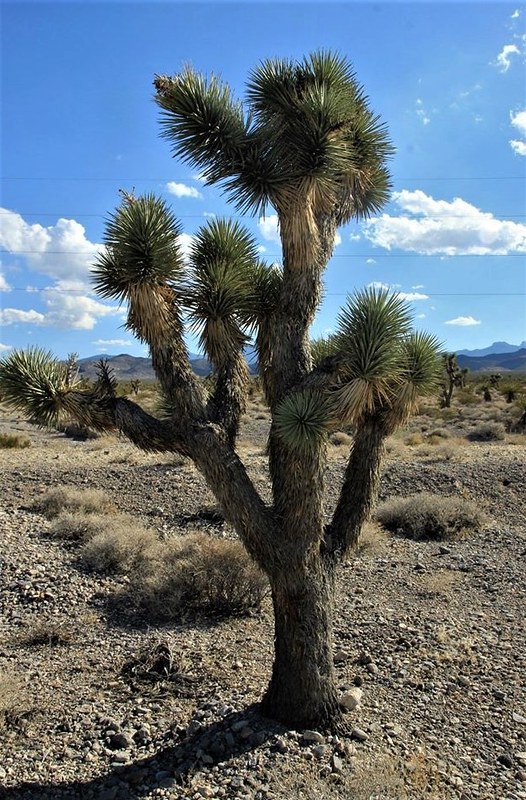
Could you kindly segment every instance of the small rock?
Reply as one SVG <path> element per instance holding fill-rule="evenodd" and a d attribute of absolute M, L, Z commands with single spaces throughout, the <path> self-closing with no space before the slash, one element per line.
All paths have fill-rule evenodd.
<path fill-rule="evenodd" d="M 331 765 L 333 772 L 339 773 L 342 772 L 343 768 L 343 763 L 342 759 L 338 756 L 337 755 L 333 755 L 331 759 Z"/>
<path fill-rule="evenodd" d="M 316 731 L 310 730 L 303 730 L 302 737 L 305 742 L 309 742 L 317 744 L 321 744 L 324 743 L 324 736 L 320 733 Z"/>
<path fill-rule="evenodd" d="M 359 728 L 353 728 L 351 732 L 351 738 L 361 742 L 367 741 L 368 735 L 366 732 Z"/>
<path fill-rule="evenodd" d="M 379 669 L 376 663 L 372 662 L 368 664 L 367 664 L 366 668 L 369 673 L 373 675 L 377 675 L 379 671 Z"/>
<path fill-rule="evenodd" d="M 312 750 L 313 754 L 318 760 L 322 760 L 327 753 L 329 749 L 328 745 L 320 744 L 313 747 Z"/>
<path fill-rule="evenodd" d="M 341 649 L 337 649 L 334 653 L 333 658 L 335 664 L 344 662 L 349 658 L 349 654 L 345 651 Z"/>
<path fill-rule="evenodd" d="M 515 712 L 512 713 L 512 718 L 514 722 L 521 724 L 526 724 L 526 717 L 523 716 Z"/>
<path fill-rule="evenodd" d="M 340 696 L 339 700 L 339 704 L 347 711 L 351 711 L 357 708 L 361 703 L 363 692 L 360 688 L 357 687 L 349 690 Z"/>
<path fill-rule="evenodd" d="M 497 760 L 500 764 L 506 768 L 512 768 L 513 766 L 513 759 L 509 754 L 503 753 L 503 754 L 498 755 Z"/>
<path fill-rule="evenodd" d="M 123 750 L 131 748 L 135 744 L 132 736 L 127 733 L 121 732 L 117 733 L 113 733 L 109 738 L 109 747 L 113 750 Z"/>
<path fill-rule="evenodd" d="M 526 751 L 521 752 L 515 753 L 515 758 L 520 765 L 521 766 L 526 767 Z"/>

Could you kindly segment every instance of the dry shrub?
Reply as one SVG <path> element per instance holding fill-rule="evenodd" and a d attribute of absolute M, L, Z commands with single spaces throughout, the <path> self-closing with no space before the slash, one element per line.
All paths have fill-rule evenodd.
<path fill-rule="evenodd" d="M 0 670 L 0 729 L 14 725 L 24 716 L 28 714 L 31 710 L 31 703 L 24 682 L 19 676 L 4 670 Z"/>
<path fill-rule="evenodd" d="M 97 533 L 86 542 L 81 551 L 81 558 L 85 565 L 96 572 L 126 574 L 140 580 L 153 569 L 159 543 L 154 531 L 146 528 L 132 518 L 125 515 L 106 519 L 106 529 Z"/>
<path fill-rule="evenodd" d="M 75 630 L 71 624 L 49 621 L 35 624 L 30 630 L 23 633 L 20 637 L 20 643 L 27 646 L 52 646 L 67 645 L 71 644 L 75 636 Z"/>
<path fill-rule="evenodd" d="M 479 529 L 484 522 L 484 516 L 477 505 L 463 498 L 455 497 L 444 497 L 426 492 L 406 497 L 398 498 L 382 503 L 377 510 L 377 519 L 385 528 L 398 534 L 414 539 L 452 539 Z"/>
<path fill-rule="evenodd" d="M 8 434 L 0 433 L 0 449 L 24 449 L 30 446 L 31 443 L 29 439 L 15 434 Z"/>
<path fill-rule="evenodd" d="M 78 489 L 74 487 L 60 487 L 49 491 L 35 502 L 34 508 L 51 520 L 64 512 L 95 514 L 115 512 L 115 506 L 102 490 L 90 489 Z"/>
<path fill-rule="evenodd" d="M 504 424 L 501 422 L 487 422 L 478 425 L 471 431 L 467 434 L 467 438 L 471 441 L 480 441 L 484 442 L 501 441 L 505 439 L 506 433 Z"/>
<path fill-rule="evenodd" d="M 108 527 L 108 516 L 100 514 L 90 514 L 82 512 L 65 512 L 60 514 L 53 520 L 49 529 L 49 534 L 54 538 L 65 541 L 85 542 L 102 532 Z"/>
<path fill-rule="evenodd" d="M 449 439 L 451 437 L 451 433 L 447 428 L 438 427 L 440 428 L 435 428 L 428 433 L 428 437 L 429 439 L 433 438 L 439 440 Z"/>
<path fill-rule="evenodd" d="M 180 618 L 185 610 L 201 612 L 212 615 L 228 615 L 245 613 L 252 609 L 259 607 L 268 589 L 266 578 L 249 556 L 240 541 L 217 539 L 205 533 L 194 533 L 162 544 L 158 551 L 158 561 L 149 576 L 132 588 L 133 594 L 139 597 L 140 605 L 155 618 L 166 619 Z"/>
<path fill-rule="evenodd" d="M 415 432 L 405 436 L 404 443 L 409 446 L 418 446 L 424 442 L 424 438 L 421 432 Z"/>
<path fill-rule="evenodd" d="M 385 551 L 388 539 L 385 530 L 373 522 L 370 521 L 365 523 L 360 534 L 358 542 L 354 553 L 360 557 L 369 556 L 374 557 Z"/>
<path fill-rule="evenodd" d="M 348 434 L 342 431 L 336 431 L 330 435 L 330 443 L 335 446 L 339 447 L 341 446 L 350 447 L 353 441 L 352 437 Z"/>

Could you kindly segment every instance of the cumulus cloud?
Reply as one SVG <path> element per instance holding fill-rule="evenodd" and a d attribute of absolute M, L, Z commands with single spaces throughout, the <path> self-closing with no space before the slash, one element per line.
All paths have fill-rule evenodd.
<path fill-rule="evenodd" d="M 172 181 L 166 184 L 166 189 L 169 193 L 174 195 L 179 198 L 182 197 L 187 197 L 194 198 L 198 199 L 202 197 L 201 193 L 194 187 Z"/>
<path fill-rule="evenodd" d="M 276 214 L 258 218 L 258 227 L 263 238 L 276 243 L 281 244 L 279 229 L 278 218 Z"/>
<path fill-rule="evenodd" d="M 464 327 L 477 325 L 481 324 L 481 321 L 476 319 L 471 316 L 460 316 L 458 317 L 447 321 L 446 320 L 444 324 L 448 325 Z"/>
<path fill-rule="evenodd" d="M 402 299 L 410 302 L 429 299 L 429 296 L 425 294 L 417 292 L 398 292 L 398 296 Z"/>
<path fill-rule="evenodd" d="M 395 248 L 427 255 L 502 255 L 515 252 L 526 252 L 526 224 L 497 219 L 490 213 L 484 212 L 460 198 L 456 198 L 452 201 L 437 200 L 420 190 L 403 190 L 393 194 L 393 201 L 404 213 L 399 216 L 383 215 L 364 222 L 364 235 L 376 246 L 390 250 Z"/>
<path fill-rule="evenodd" d="M 70 293 L 65 289 L 59 286 L 44 289 L 41 294 L 46 309 L 45 320 L 41 323 L 62 329 L 89 330 L 94 328 L 99 318 L 122 313 L 120 307 L 106 305 L 87 296 Z"/>
<path fill-rule="evenodd" d="M 0 291 L 6 292 L 10 291 L 10 287 L 5 277 L 1 272 L 0 275 Z"/>
<path fill-rule="evenodd" d="M 14 255 L 20 254 L 30 268 L 42 274 L 58 279 L 70 279 L 81 280 L 87 287 L 91 265 L 103 246 L 92 242 L 87 238 L 84 226 L 72 219 L 60 218 L 55 225 L 45 227 L 39 224 L 32 224 L 25 221 L 21 215 L 1 207 L 0 246 Z"/>
<path fill-rule="evenodd" d="M 0 352 L 4 352 L 8 351 L 12 349 L 12 346 L 1 343 L 0 344 Z"/>
<path fill-rule="evenodd" d="M 515 153 L 522 156 L 526 156 L 526 109 L 514 113 L 510 113 L 510 122 L 518 131 L 523 138 L 519 140 L 510 140 L 510 144 Z"/>
<path fill-rule="evenodd" d="M 96 345 L 105 346 L 129 346 L 133 344 L 132 340 L 122 339 L 99 339 L 92 342 L 92 344 Z"/>
<path fill-rule="evenodd" d="M 11 308 L 7 308 L 0 310 L 0 325 L 6 326 L 14 324 L 23 323 L 35 324 L 40 325 L 45 324 L 45 315 L 32 309 L 30 310 L 23 310 Z"/>
<path fill-rule="evenodd" d="M 502 73 L 507 72 L 511 65 L 511 57 L 514 55 L 519 55 L 520 51 L 516 44 L 506 44 L 498 55 L 494 64 Z"/>
<path fill-rule="evenodd" d="M 377 263 L 375 259 L 371 258 L 367 258 L 369 259 L 366 259 L 366 264 L 372 265 Z"/>
<path fill-rule="evenodd" d="M 182 255 L 184 260 L 188 260 L 190 255 L 191 248 L 193 240 L 193 236 L 189 234 L 183 233 L 177 237 L 177 241 L 181 249 Z"/>
<path fill-rule="evenodd" d="M 520 11 L 521 10 L 517 9 L 511 14 L 511 19 L 517 19 L 520 15 Z"/>
<path fill-rule="evenodd" d="M 406 292 L 400 291 L 400 284 L 390 284 L 379 281 L 374 281 L 367 284 L 367 288 L 392 291 L 394 294 L 395 292 L 400 299 L 410 302 L 429 299 L 428 295 L 417 292 Z"/>

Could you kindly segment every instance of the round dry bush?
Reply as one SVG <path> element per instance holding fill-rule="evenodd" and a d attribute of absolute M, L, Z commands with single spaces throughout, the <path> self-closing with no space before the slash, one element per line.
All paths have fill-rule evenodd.
<path fill-rule="evenodd" d="M 422 493 L 403 498 L 397 498 L 383 503 L 377 508 L 376 517 L 379 523 L 389 530 L 403 536 L 418 540 L 425 539 L 434 539 L 439 540 L 456 538 L 479 529 L 484 524 L 484 516 L 477 505 L 463 498 L 434 495 L 430 493 Z"/>
<path fill-rule="evenodd" d="M 84 512 L 63 512 L 56 517 L 52 522 L 49 529 L 49 534 L 54 538 L 65 541 L 80 542 L 78 543 L 86 542 L 98 534 L 104 531 L 108 528 L 108 517 L 101 514 L 88 514 Z"/>
<path fill-rule="evenodd" d="M 135 579 L 141 579 L 149 574 L 154 568 L 159 542 L 154 531 L 143 527 L 132 518 L 123 515 L 106 519 L 106 529 L 96 534 L 82 547 L 81 556 L 84 564 L 96 572 L 126 574 Z"/>
<path fill-rule="evenodd" d="M 34 508 L 50 519 L 54 518 L 64 512 L 95 514 L 113 513 L 116 509 L 114 505 L 102 490 L 92 489 L 79 489 L 67 486 L 52 489 L 35 502 Z"/>
<path fill-rule="evenodd" d="M 471 441 L 480 441 L 484 442 L 497 441 L 501 441 L 505 439 L 506 432 L 504 424 L 501 422 L 490 422 L 479 424 L 479 425 L 467 434 L 467 438 Z"/>
<path fill-rule="evenodd" d="M 350 447 L 353 441 L 352 437 L 343 431 L 336 431 L 330 435 L 330 442 L 335 446 L 340 447 L 338 446 Z"/>
<path fill-rule="evenodd" d="M 160 545 L 158 552 L 159 560 L 156 567 L 145 581 L 131 589 L 146 612 L 156 619 L 178 619 L 186 611 L 225 616 L 242 614 L 259 607 L 268 590 L 268 584 L 264 575 L 251 559 L 239 541 L 218 539 L 204 533 L 193 533 Z"/>

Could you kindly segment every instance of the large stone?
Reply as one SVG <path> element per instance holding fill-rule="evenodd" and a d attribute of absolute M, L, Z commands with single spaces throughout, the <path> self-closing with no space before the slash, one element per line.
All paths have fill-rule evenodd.
<path fill-rule="evenodd" d="M 342 694 L 339 699 L 340 706 L 346 710 L 351 711 L 359 707 L 361 703 L 363 692 L 359 687 L 355 687 Z"/>

